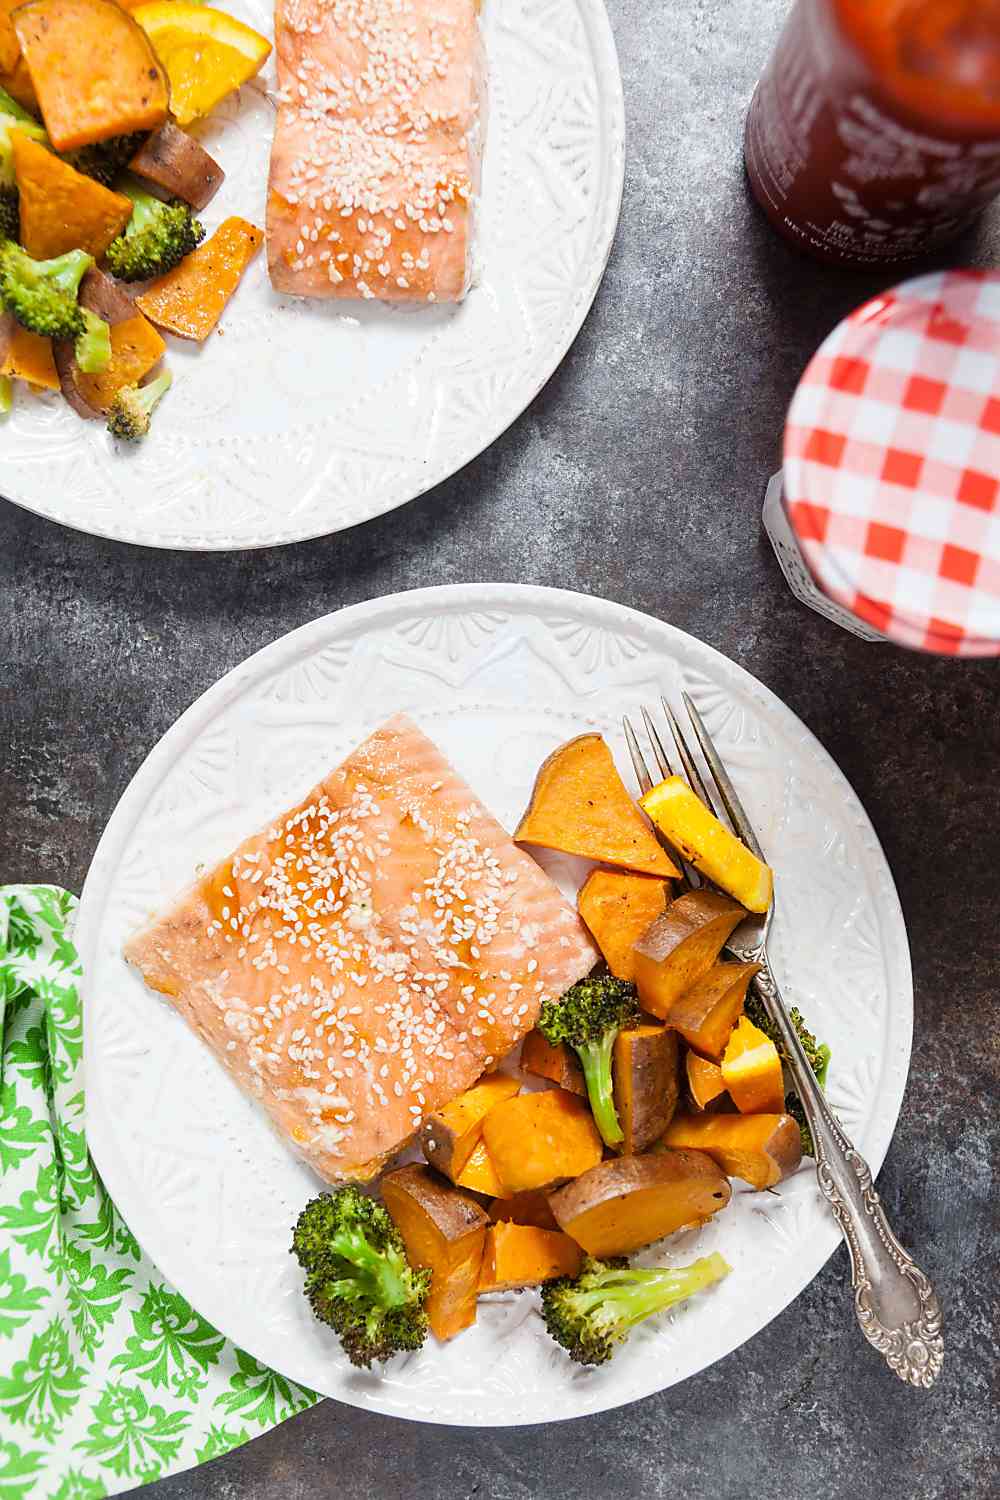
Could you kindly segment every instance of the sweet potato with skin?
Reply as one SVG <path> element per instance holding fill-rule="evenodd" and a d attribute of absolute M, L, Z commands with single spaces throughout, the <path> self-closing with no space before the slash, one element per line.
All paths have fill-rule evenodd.
<path fill-rule="evenodd" d="M 130 171 L 170 197 L 180 198 L 196 210 L 202 210 L 216 193 L 224 180 L 224 171 L 196 140 L 178 127 L 173 121 L 168 120 L 149 136 L 129 164 Z"/>
<path fill-rule="evenodd" d="M 620 1031 L 615 1039 L 612 1070 L 615 1107 L 624 1136 L 620 1149 L 626 1155 L 640 1153 L 661 1136 L 676 1109 L 678 1097 L 678 1038 L 676 1033 L 663 1025 L 642 1025 L 632 1029 Z"/>
<path fill-rule="evenodd" d="M 641 799 L 641 805 L 672 846 L 711 881 L 730 894 L 749 911 L 763 913 L 767 911 L 773 895 L 773 877 L 770 868 L 755 856 L 706 806 L 682 777 L 670 776 L 649 790 Z"/>
<path fill-rule="evenodd" d="M 721 1068 L 717 1063 L 707 1060 L 689 1049 L 685 1059 L 685 1068 L 688 1091 L 692 1104 L 700 1111 L 706 1109 L 725 1094 L 726 1088 Z"/>
<path fill-rule="evenodd" d="M 679 1032 L 689 1046 L 711 1060 L 719 1061 L 742 1011 L 748 986 L 753 976 L 760 971 L 760 965 L 751 963 L 716 963 L 674 1002 L 666 1018 L 667 1023 Z"/>
<path fill-rule="evenodd" d="M 598 869 L 591 872 L 578 894 L 578 911 L 598 945 L 611 973 L 622 980 L 634 979 L 634 945 L 653 921 L 665 911 L 670 896 L 671 882 L 654 877 L 624 872 Z"/>
<path fill-rule="evenodd" d="M 547 1187 L 580 1175 L 602 1159 L 603 1144 L 588 1107 L 579 1097 L 564 1090 L 555 1089 L 550 1091 L 520 1095 L 494 1108 L 483 1122 L 483 1141 L 507 1195 Z"/>
<path fill-rule="evenodd" d="M 492 1221 L 534 1226 L 543 1229 L 557 1229 L 558 1227 L 550 1208 L 547 1194 L 541 1190 L 527 1191 L 508 1198 L 496 1198 L 489 1208 L 489 1216 Z"/>
<path fill-rule="evenodd" d="M 707 1154 L 689 1150 L 661 1150 L 654 1154 L 607 1160 L 550 1195 L 550 1205 L 558 1224 L 590 1254 L 599 1257 L 626 1255 L 683 1227 L 704 1222 L 730 1202 L 731 1190 L 724 1174 Z"/>
<path fill-rule="evenodd" d="M 80 284 L 79 304 L 95 313 L 113 327 L 137 318 L 137 311 L 131 299 L 118 284 L 96 267 L 90 267 Z M 90 377 L 84 376 L 76 364 L 73 341 L 68 340 L 54 342 L 53 353 L 63 395 L 77 414 L 85 419 L 96 419 L 102 415 L 102 408 L 90 405 L 90 397 L 97 399 L 101 394 L 101 388 L 94 389 Z M 159 359 L 165 346 L 150 326 L 149 354 L 154 353 L 159 339 Z M 115 337 L 112 332 L 112 347 L 114 351 Z"/>
<path fill-rule="evenodd" d="M 167 78 L 144 31 L 115 0 L 30 0 L 13 11 L 12 21 L 37 97 L 46 129 L 55 150 L 66 151 L 120 135 L 157 128 L 166 119 L 169 101 Z"/>
<path fill-rule="evenodd" d="M 263 232 L 242 218 L 234 216 L 224 220 L 212 236 L 164 276 L 152 282 L 136 299 L 138 306 L 154 324 L 186 339 L 203 342 L 214 329 L 248 265 L 258 251 L 263 240 Z"/>
<path fill-rule="evenodd" d="M 421 1145 L 425 1157 L 432 1166 L 454 1181 L 458 1178 L 482 1135 L 482 1128 L 485 1117 L 494 1106 L 516 1095 L 520 1086 L 517 1079 L 505 1074 L 495 1073 L 488 1076 L 440 1109 L 425 1118 L 421 1131 Z"/>
<path fill-rule="evenodd" d="M 503 1193 L 504 1189 L 484 1142 L 480 1138 L 455 1181 L 457 1186 L 491 1197 L 500 1197 Z"/>
<path fill-rule="evenodd" d="M 165 343 L 142 315 L 135 311 L 129 320 L 112 325 L 110 332 L 111 360 L 106 369 L 98 374 L 88 375 L 76 368 L 72 378 L 74 389 L 85 406 L 98 414 L 106 413 L 118 391 L 126 386 L 139 383 L 159 361 L 165 350 Z M 65 351 L 64 344 L 61 340 L 55 347 L 57 366 Z M 69 357 L 72 363 L 72 345 Z"/>
<path fill-rule="evenodd" d="M 515 840 L 666 878 L 680 876 L 627 791 L 617 771 L 610 749 L 599 734 L 584 734 L 559 747 L 541 764 L 528 807 L 514 835 Z"/>
<path fill-rule="evenodd" d="M 665 913 L 651 924 L 634 948 L 635 982 L 644 1009 L 665 1021 L 681 996 L 713 965 L 730 934 L 747 913 L 726 895 L 703 888 L 685 894 L 672 902 Z"/>
<path fill-rule="evenodd" d="M 0 375 L 23 380 L 38 388 L 58 390 L 61 386 L 54 361 L 51 340 L 32 333 L 11 318 L 9 331 L 4 334 L 2 360 L 0 360 Z"/>
<path fill-rule="evenodd" d="M 438 1339 L 447 1340 L 475 1321 L 477 1294 L 488 1220 L 482 1208 L 472 1199 L 438 1177 L 429 1167 L 413 1164 L 387 1173 L 382 1180 L 382 1196 L 386 1207 L 401 1234 L 409 1260 L 415 1267 L 431 1269 L 432 1279 L 427 1308 L 429 1326 Z"/>
<path fill-rule="evenodd" d="M 676 1114 L 656 1149 L 689 1149 L 706 1152 L 727 1175 L 740 1178 L 756 1189 L 772 1187 L 797 1169 L 802 1157 L 801 1132 L 796 1120 L 785 1114 L 763 1114 L 749 1115 L 712 1113 L 696 1115 Z"/>
<path fill-rule="evenodd" d="M 784 1109 L 784 1086 L 781 1060 L 774 1042 L 744 1015 L 738 1023 L 726 1047 L 721 1066 L 727 1089 L 740 1113 L 782 1113 Z"/>
<path fill-rule="evenodd" d="M 587 1097 L 587 1089 L 581 1065 L 574 1052 L 566 1044 L 551 1045 L 536 1028 L 528 1033 L 522 1044 L 521 1067 L 525 1073 L 548 1079 L 563 1089 L 583 1097 Z"/>
<path fill-rule="evenodd" d="M 479 1287 L 481 1293 L 522 1288 L 537 1285 L 560 1276 L 577 1277 L 581 1268 L 582 1254 L 578 1243 L 560 1231 L 507 1222 L 496 1222 L 487 1231 Z"/>
<path fill-rule="evenodd" d="M 20 232 L 23 246 L 36 260 L 54 258 L 74 249 L 82 249 L 98 260 L 124 228 L 132 214 L 132 204 L 129 199 L 76 170 L 43 146 L 17 131 L 11 133 L 16 182 L 19 193 Z"/>

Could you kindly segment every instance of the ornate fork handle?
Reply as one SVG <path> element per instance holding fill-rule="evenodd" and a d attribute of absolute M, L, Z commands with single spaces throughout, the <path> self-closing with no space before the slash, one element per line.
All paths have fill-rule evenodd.
<path fill-rule="evenodd" d="M 814 1139 L 819 1185 L 841 1228 L 849 1250 L 857 1318 L 864 1335 L 901 1379 L 912 1385 L 927 1388 L 934 1384 L 943 1364 L 942 1313 L 931 1282 L 906 1251 L 893 1232 L 874 1186 L 870 1169 L 834 1117 L 804 1053 L 766 959 L 763 948 L 753 956 L 765 966 L 752 982 L 784 1040 L 797 1093 L 802 1100 Z"/>

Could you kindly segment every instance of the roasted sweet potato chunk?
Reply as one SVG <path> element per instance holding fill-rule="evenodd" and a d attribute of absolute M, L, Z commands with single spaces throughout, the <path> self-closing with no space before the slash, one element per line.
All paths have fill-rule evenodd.
<path fill-rule="evenodd" d="M 77 171 L 37 142 L 14 130 L 11 135 L 16 182 L 18 187 L 21 241 L 29 254 L 38 259 L 54 258 L 74 249 L 83 249 L 98 260 L 126 225 L 133 211 L 130 200 Z"/>
<path fill-rule="evenodd" d="M 0 0 L 0 73 L 6 77 L 12 75 L 17 67 L 21 55 L 20 46 L 11 19 L 11 11 L 24 0 Z"/>
<path fill-rule="evenodd" d="M 597 943 L 612 974 L 626 981 L 634 978 L 634 945 L 653 921 L 665 911 L 671 890 L 669 881 L 650 876 L 600 869 L 591 872 L 578 894 L 578 911 Z"/>
<path fill-rule="evenodd" d="M 587 1105 L 575 1095 L 564 1090 L 555 1089 L 545 1092 L 522 1094 L 495 1107 L 485 1119 L 483 1129 L 484 1143 L 502 1184 L 504 1193 L 509 1195 L 550 1186 L 581 1174 L 601 1160 L 604 1147 Z"/>
<path fill-rule="evenodd" d="M 484 1142 L 480 1137 L 456 1180 L 457 1186 L 491 1197 L 498 1197 L 503 1194 L 504 1188 Z"/>
<path fill-rule="evenodd" d="M 689 1096 L 693 1105 L 699 1110 L 704 1110 L 725 1094 L 725 1083 L 721 1068 L 717 1063 L 707 1060 L 689 1049 L 685 1059 L 685 1069 Z"/>
<path fill-rule="evenodd" d="M 184 338 L 201 342 L 212 332 L 239 283 L 246 268 L 259 249 L 263 239 L 262 231 L 237 215 L 225 220 L 208 240 L 188 255 L 178 266 L 151 284 L 136 300 L 139 307 L 154 324 Z"/>
<path fill-rule="evenodd" d="M 662 1135 L 676 1108 L 678 1096 L 678 1040 L 676 1032 L 662 1025 L 642 1025 L 635 1028 L 619 1032 L 614 1044 L 613 1065 L 614 1103 L 624 1136 L 620 1149 L 626 1155 L 642 1152 Z"/>
<path fill-rule="evenodd" d="M 150 135 L 129 164 L 130 171 L 161 190 L 170 197 L 178 197 L 196 210 L 204 208 L 218 190 L 224 179 L 224 171 L 195 139 L 168 119 L 159 129 Z"/>
<path fill-rule="evenodd" d="M 796 1121 L 786 1114 L 702 1114 L 695 1116 L 677 1114 L 664 1134 L 660 1146 L 671 1149 L 689 1149 L 706 1152 L 727 1175 L 741 1178 L 755 1188 L 761 1189 L 773 1186 L 798 1168 L 801 1160 L 801 1131 Z"/>
<path fill-rule="evenodd" d="M 38 102 L 24 58 L 19 53 L 12 71 L 0 70 L 0 86 L 23 108 L 36 117 L 41 116 Z M 11 35 L 15 34 L 11 25 Z"/>
<path fill-rule="evenodd" d="M 515 834 L 516 840 L 661 877 L 677 877 L 679 872 L 660 846 L 618 774 L 610 749 L 599 734 L 586 734 L 573 739 L 552 753 L 540 767 L 528 808 Z"/>
<path fill-rule="evenodd" d="M 672 902 L 663 916 L 656 919 L 636 945 L 634 950 L 635 980 L 644 1009 L 665 1020 L 679 999 L 714 963 L 730 934 L 745 915 L 745 910 L 729 898 L 717 892 L 703 888 L 685 894 Z"/>
<path fill-rule="evenodd" d="M 11 319 L 11 325 L 3 337 L 4 352 L 0 366 L 0 375 L 24 380 L 36 387 L 58 390 L 60 383 L 53 356 L 51 340 L 34 334 Z"/>
<path fill-rule="evenodd" d="M 784 1086 L 781 1060 L 773 1041 L 744 1015 L 738 1023 L 726 1047 L 721 1066 L 727 1090 L 741 1113 L 781 1113 L 784 1108 Z"/>
<path fill-rule="evenodd" d="M 30 0 L 13 11 L 12 21 L 53 147 L 64 152 L 115 136 L 157 128 L 166 119 L 169 100 L 167 78 L 144 31 L 115 0 Z"/>
<path fill-rule="evenodd" d="M 508 1198 L 496 1198 L 489 1208 L 489 1216 L 492 1221 L 528 1225 L 544 1229 L 557 1229 L 558 1227 L 548 1203 L 548 1196 L 542 1189 L 517 1194 Z"/>
<path fill-rule="evenodd" d="M 110 364 L 100 374 L 88 375 L 77 370 L 73 378 L 76 389 L 86 405 L 96 412 L 106 413 L 118 391 L 126 386 L 139 383 L 161 358 L 165 349 L 164 341 L 140 313 L 136 312 L 129 320 L 112 325 L 110 332 L 112 354 Z M 59 343 L 56 347 L 57 365 L 65 346 Z M 72 345 L 68 350 L 72 361 Z"/>
<path fill-rule="evenodd" d="M 671 776 L 649 790 L 641 799 L 641 805 L 665 837 L 679 852 L 714 883 L 730 894 L 748 910 L 759 913 L 767 912 L 772 898 L 773 879 L 771 870 L 750 851 L 706 806 L 682 777 Z"/>
<path fill-rule="evenodd" d="M 561 1088 L 583 1097 L 587 1097 L 587 1089 L 581 1065 L 574 1052 L 566 1044 L 551 1045 L 536 1028 L 528 1033 L 522 1044 L 521 1061 L 522 1070 L 531 1075 L 545 1078 L 555 1083 Z"/>
<path fill-rule="evenodd" d="M 555 1277 L 579 1275 L 582 1255 L 579 1245 L 567 1235 L 560 1231 L 509 1222 L 496 1222 L 487 1230 L 479 1288 L 480 1292 L 516 1289 L 540 1284 Z"/>
<path fill-rule="evenodd" d="M 626 1157 L 603 1162 L 550 1195 L 550 1205 L 559 1226 L 592 1255 L 599 1257 L 626 1255 L 685 1226 L 703 1222 L 728 1204 L 732 1192 L 724 1175 L 710 1157 L 696 1150 L 659 1151 L 653 1155 Z"/>
<path fill-rule="evenodd" d="M 421 1146 L 428 1162 L 454 1181 L 458 1179 L 481 1137 L 484 1118 L 494 1106 L 516 1095 L 520 1086 L 517 1079 L 505 1074 L 496 1073 L 489 1075 L 425 1119 L 421 1131 Z"/>
<path fill-rule="evenodd" d="M 689 1045 L 707 1058 L 717 1061 L 721 1058 L 734 1027 L 742 1011 L 748 986 L 752 977 L 760 971 L 760 965 L 749 963 L 716 963 L 674 1002 L 666 1018 L 667 1023 L 678 1031 Z"/>
<path fill-rule="evenodd" d="M 415 1266 L 432 1270 L 432 1280 L 427 1306 L 429 1326 L 436 1337 L 445 1341 L 475 1321 L 477 1296 L 486 1232 L 489 1222 L 482 1208 L 472 1199 L 438 1177 L 429 1167 L 413 1164 L 387 1173 L 382 1181 L 382 1198 L 404 1241 L 408 1257 Z"/>

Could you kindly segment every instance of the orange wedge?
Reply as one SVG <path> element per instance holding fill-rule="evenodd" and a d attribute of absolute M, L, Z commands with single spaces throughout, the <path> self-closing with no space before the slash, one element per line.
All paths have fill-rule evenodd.
<path fill-rule="evenodd" d="M 132 9 L 131 14 L 147 34 L 169 78 L 171 111 L 181 128 L 208 114 L 224 97 L 256 75 L 271 51 L 271 44 L 256 31 L 223 12 L 205 5 L 188 3 L 183 0 L 151 0 Z"/>

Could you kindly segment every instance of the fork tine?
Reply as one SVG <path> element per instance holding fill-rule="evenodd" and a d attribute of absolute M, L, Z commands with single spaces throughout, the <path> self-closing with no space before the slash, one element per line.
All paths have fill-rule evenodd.
<path fill-rule="evenodd" d="M 661 696 L 661 705 L 669 723 L 682 765 L 690 786 L 707 806 L 712 807 L 712 801 L 696 763 L 691 753 L 680 725 L 667 699 Z"/>
<path fill-rule="evenodd" d="M 683 693 L 683 700 L 709 769 L 737 834 L 756 856 L 762 860 L 766 859 L 756 834 L 698 710 L 687 693 Z"/>
<path fill-rule="evenodd" d="M 627 716 L 623 716 L 622 722 L 627 744 L 635 773 L 642 793 L 649 791 L 654 784 L 631 722 Z M 697 875 L 686 863 L 681 855 L 671 843 L 654 827 L 654 833 L 658 841 L 683 874 L 681 888 L 694 888 L 699 882 Z M 648 724 L 648 716 L 644 715 Z"/>
<path fill-rule="evenodd" d="M 639 784 L 640 790 L 643 794 L 651 789 L 653 782 L 647 767 L 638 741 L 628 716 L 624 716 L 622 721 L 625 737 L 635 773 Z"/>
<path fill-rule="evenodd" d="M 672 768 L 654 722 L 644 705 L 641 709 L 646 731 L 662 778 L 666 778 L 672 774 Z"/>

